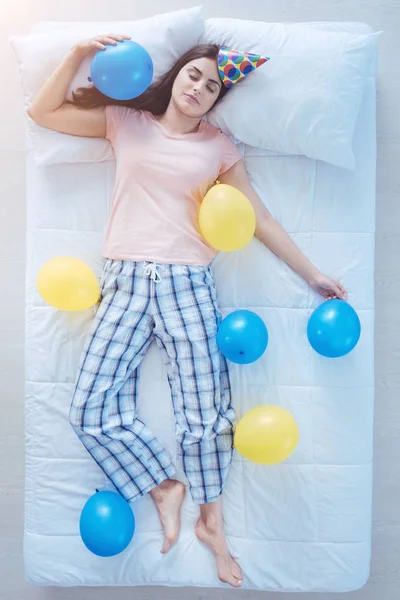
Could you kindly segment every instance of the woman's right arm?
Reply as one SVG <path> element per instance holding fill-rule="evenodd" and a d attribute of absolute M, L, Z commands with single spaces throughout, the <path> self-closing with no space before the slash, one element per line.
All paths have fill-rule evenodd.
<path fill-rule="evenodd" d="M 83 59 L 89 54 L 93 54 L 100 49 L 105 49 L 106 44 L 116 44 L 115 40 L 130 39 L 130 36 L 111 34 L 107 36 L 99 36 L 78 43 L 71 49 L 62 62 L 56 69 L 45 83 L 33 101 L 27 112 L 32 119 L 41 126 L 61 132 L 79 136 L 94 137 L 106 137 L 106 119 L 105 106 L 88 109 L 79 108 L 71 104 L 64 103 L 67 91 Z"/>

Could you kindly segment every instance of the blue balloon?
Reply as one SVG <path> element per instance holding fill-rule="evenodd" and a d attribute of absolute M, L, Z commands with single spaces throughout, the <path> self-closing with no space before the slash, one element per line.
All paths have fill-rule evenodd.
<path fill-rule="evenodd" d="M 217 339 L 217 344 L 222 354 L 231 361 L 238 364 L 248 364 L 254 362 L 263 355 L 268 343 L 268 332 L 265 323 L 258 315 L 251 311 L 245 310 L 238 310 L 231 313 L 224 318 L 218 330 Z"/>
<path fill-rule="evenodd" d="M 137 43 L 129 40 L 119 41 L 114 45 L 107 45 L 105 50 L 99 50 L 95 55 L 91 63 L 90 72 L 90 76 L 96 88 L 105 95 L 111 98 L 119 100 L 127 100 L 135 98 L 141 95 L 150 85 L 153 77 L 153 63 L 151 57 L 144 47 Z"/>
<path fill-rule="evenodd" d="M 333 299 L 324 302 L 313 312 L 308 322 L 307 333 L 309 341 L 314 350 L 323 356 L 334 358 L 343 356 L 349 353 L 357 344 L 360 336 L 361 328 L 359 317 L 356 312 L 345 300 Z"/>
<path fill-rule="evenodd" d="M 112 556 L 120 553 L 128 546 L 133 536 L 135 529 L 135 518 L 129 503 L 118 493 L 110 491 L 97 491 L 86 503 L 82 510 L 80 518 L 80 535 L 86 547 L 93 553 L 99 556 L 106 557 Z"/>

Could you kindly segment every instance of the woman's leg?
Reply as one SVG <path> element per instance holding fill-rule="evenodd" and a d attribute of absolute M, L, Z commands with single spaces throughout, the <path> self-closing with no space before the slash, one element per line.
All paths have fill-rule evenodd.
<path fill-rule="evenodd" d="M 230 554 L 224 533 L 224 527 L 222 511 L 222 498 L 221 496 L 214 502 L 200 505 L 200 517 L 196 525 L 195 531 L 198 538 L 210 548 L 215 555 L 216 559 L 218 574 L 220 580 L 230 584 L 235 587 L 240 587 L 243 582 L 243 577 L 242 572 L 239 566 Z"/>
<path fill-rule="evenodd" d="M 121 494 L 128 501 L 136 500 L 176 473 L 168 453 L 161 443 L 135 414 L 138 368 L 152 339 L 154 322 L 148 311 L 150 281 L 141 269 L 136 269 L 133 261 L 107 261 L 103 285 L 103 296 L 93 320 L 91 330 L 84 348 L 70 411 L 70 423 L 81 441 Z"/>
<path fill-rule="evenodd" d="M 155 335 L 158 343 L 165 353 L 176 421 L 176 434 L 181 447 L 183 463 L 193 501 L 201 506 L 202 520 L 203 539 L 216 553 L 219 577 L 233 585 L 238 585 L 235 573 L 240 575 L 240 570 L 229 554 L 223 532 L 220 498 L 224 488 L 233 453 L 233 427 L 235 416 L 231 403 L 229 379 L 227 365 L 217 346 L 216 338 L 221 315 L 218 309 L 214 281 L 209 267 L 191 267 L 176 265 L 169 265 L 162 270 L 162 280 L 157 284 L 155 298 Z"/>
<path fill-rule="evenodd" d="M 184 469 L 189 482 L 190 491 L 193 501 L 198 504 L 215 501 L 223 491 L 233 452 L 233 427 L 235 416 L 231 402 L 229 381 L 226 363 L 219 351 L 216 340 L 220 315 L 216 303 L 214 284 L 209 267 L 192 267 L 181 265 L 164 265 L 162 280 L 156 284 L 154 316 L 155 322 L 154 333 L 158 344 L 164 353 L 174 408 L 177 439 L 180 445 Z"/>
<path fill-rule="evenodd" d="M 180 513 L 181 507 L 185 494 L 185 486 L 179 481 L 172 479 L 167 479 L 159 485 L 151 490 L 150 494 L 157 508 L 158 514 L 163 528 L 164 536 L 163 546 L 161 552 L 163 554 L 167 553 L 178 537 L 180 526 Z"/>

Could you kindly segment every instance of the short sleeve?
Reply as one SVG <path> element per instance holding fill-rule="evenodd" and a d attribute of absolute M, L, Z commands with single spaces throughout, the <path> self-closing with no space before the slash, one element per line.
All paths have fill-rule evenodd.
<path fill-rule="evenodd" d="M 105 113 L 106 115 L 106 137 L 111 143 L 114 147 L 118 134 L 118 132 L 122 124 L 132 111 L 133 110 L 128 107 L 117 105 L 106 105 Z"/>
<path fill-rule="evenodd" d="M 219 175 L 230 169 L 235 163 L 239 161 L 242 157 L 237 147 L 231 139 L 227 135 L 220 131 L 221 141 L 221 159 L 220 164 Z"/>

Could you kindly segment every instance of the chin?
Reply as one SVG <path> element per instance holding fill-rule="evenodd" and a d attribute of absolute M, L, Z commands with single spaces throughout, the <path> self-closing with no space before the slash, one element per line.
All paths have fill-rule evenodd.
<path fill-rule="evenodd" d="M 182 106 L 184 106 L 186 110 L 187 111 L 191 113 L 198 113 L 201 109 L 200 105 L 198 104 L 193 103 L 186 98 L 185 94 L 183 94 L 181 98 L 181 102 Z"/>
<path fill-rule="evenodd" d="M 186 115 L 187 116 L 200 118 L 202 115 L 201 110 L 200 112 L 200 107 L 192 106 L 194 107 L 188 107 L 187 105 L 179 106 L 179 107 L 182 113 Z"/>

